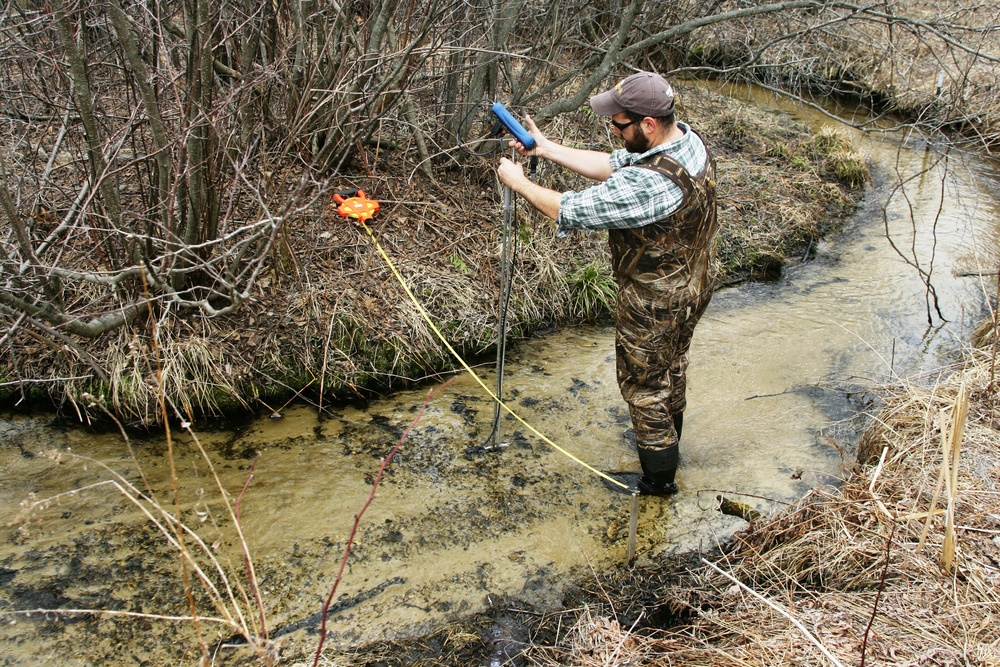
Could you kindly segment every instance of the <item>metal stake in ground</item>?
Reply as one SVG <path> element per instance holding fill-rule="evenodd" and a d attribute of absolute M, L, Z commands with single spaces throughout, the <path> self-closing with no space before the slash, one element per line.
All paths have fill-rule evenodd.
<path fill-rule="evenodd" d="M 627 565 L 631 566 L 634 561 L 636 549 L 638 516 L 639 508 L 639 493 L 633 493 L 631 497 L 630 508 L 630 515 L 627 545 L 627 555 L 626 559 Z"/>
<path fill-rule="evenodd" d="M 503 393 L 503 375 L 505 358 L 507 327 L 507 319 L 513 272 L 516 239 L 514 235 L 514 202 L 512 189 L 504 185 L 502 230 L 500 292 L 498 319 L 496 381 L 496 403 L 492 430 L 494 446 L 499 447 L 502 441 L 501 432 L 501 424 Z M 535 148 L 535 140 L 513 115 L 500 102 L 495 102 L 490 109 L 497 120 L 493 134 L 499 136 L 501 126 L 515 137 L 528 150 Z M 533 156 L 531 160 L 531 177 L 533 181 L 538 158 Z M 512 150 L 511 158 L 516 159 L 516 151 Z"/>
<path fill-rule="evenodd" d="M 514 236 L 514 206 L 513 191 L 504 185 L 503 195 L 500 268 L 500 288 L 499 292 L 495 394 L 499 400 L 495 404 L 495 408 L 492 432 L 494 446 L 499 447 L 502 441 L 501 426 L 503 391 L 503 381 L 508 323 L 508 310 L 513 277 L 514 247 L 516 240 Z"/>
<path fill-rule="evenodd" d="M 503 198 L 503 223 L 501 253 L 501 280 L 497 353 L 496 382 L 496 400 L 492 433 L 494 446 L 501 447 L 501 429 L 503 377 L 507 327 L 507 311 L 509 302 L 513 269 L 515 236 L 514 235 L 514 210 L 513 191 L 504 185 Z M 514 135 L 524 148 L 531 150 L 535 147 L 535 140 L 530 134 L 501 103 L 495 103 L 491 109 L 498 121 L 507 131 Z M 627 557 L 627 564 L 631 565 L 635 557 L 639 503 L 639 495 L 634 493 L 631 499 Z M 530 158 L 530 179 L 535 180 L 538 158 L 534 153 Z M 516 158 L 516 151 L 512 151 L 512 160 Z"/>

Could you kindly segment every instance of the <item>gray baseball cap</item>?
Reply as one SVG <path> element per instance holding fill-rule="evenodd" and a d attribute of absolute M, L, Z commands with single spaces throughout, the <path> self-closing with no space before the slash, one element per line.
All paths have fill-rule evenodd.
<path fill-rule="evenodd" d="M 674 111 L 674 94 L 671 86 L 664 78 L 657 74 L 649 72 L 639 72 L 625 78 L 610 90 L 590 98 L 590 105 L 600 116 L 610 116 L 627 110 L 647 117 L 660 118 L 668 115 Z"/>

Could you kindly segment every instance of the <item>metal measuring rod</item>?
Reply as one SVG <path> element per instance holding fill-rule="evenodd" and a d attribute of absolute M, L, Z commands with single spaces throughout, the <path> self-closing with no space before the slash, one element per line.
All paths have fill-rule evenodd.
<path fill-rule="evenodd" d="M 496 395 L 499 400 L 503 400 L 503 380 L 508 322 L 507 318 L 513 275 L 513 268 L 515 249 L 513 191 L 504 185 L 502 212 L 503 210 L 502 227 L 500 295 L 496 371 Z M 500 135 L 500 125 L 511 134 L 528 150 L 534 149 L 536 145 L 534 138 L 506 108 L 502 103 L 496 102 L 490 107 L 497 120 L 493 135 Z M 499 401 L 495 405 L 492 433 L 494 446 L 501 447 L 501 425 L 502 409 Z M 530 162 L 530 178 L 534 180 L 538 160 L 537 156 L 532 156 Z"/>

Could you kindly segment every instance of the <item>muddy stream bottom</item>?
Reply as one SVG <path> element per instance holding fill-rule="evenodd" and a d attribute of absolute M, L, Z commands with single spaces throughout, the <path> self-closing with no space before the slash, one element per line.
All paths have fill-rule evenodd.
<path fill-rule="evenodd" d="M 500 446 L 488 437 L 494 410 L 487 395 L 469 376 L 461 376 L 433 397 L 387 470 L 374 501 L 364 516 L 328 622 L 330 649 L 418 634 L 508 597 L 540 610 L 557 607 L 566 591 L 591 573 L 625 561 L 629 497 L 609 491 L 596 475 L 544 443 L 509 416 L 503 420 Z M 3 510 L 7 517 L 0 546 L 1 609 L 115 610 L 155 615 L 185 615 L 183 575 L 175 546 L 128 498 L 126 481 L 143 490 L 147 482 L 162 507 L 173 512 L 165 439 L 131 440 L 136 466 L 120 435 L 57 429 L 36 419 L 9 417 L 0 423 Z M 310 405 L 286 409 L 280 419 L 263 418 L 238 431 L 196 433 L 232 503 L 239 497 L 253 465 L 253 478 L 240 500 L 239 510 L 272 634 L 279 634 L 288 655 L 316 646 L 319 610 L 335 578 L 355 516 L 364 505 L 381 462 L 418 415 L 430 389 L 420 389 L 360 409 L 339 407 L 321 420 Z M 640 560 L 675 552 L 711 549 L 744 523 L 716 511 L 719 492 L 768 512 L 819 484 L 836 483 L 842 459 L 826 434 L 833 402 L 847 405 L 843 393 L 795 389 L 766 398 L 747 393 L 738 383 L 713 384 L 711 404 L 706 404 L 703 362 L 692 366 L 691 408 L 685 426 L 679 496 L 641 499 L 637 551 Z M 526 421 L 579 458 L 600 470 L 639 470 L 635 453 L 625 434 L 630 422 L 615 383 L 611 328 L 568 330 L 520 345 L 504 376 L 508 402 Z M 165 664 L 196 657 L 191 624 L 145 618 L 43 613 L 2 617 L 3 664 Z M 213 476 L 190 435 L 173 434 L 182 518 L 217 556 L 238 600 L 246 580 L 243 557 Z M 204 622 L 204 634 L 210 646 L 233 635 L 233 630 Z M 205 558 L 199 557 L 224 599 L 230 595 Z M 219 616 L 202 592 L 198 608 L 203 615 Z M 715 324 L 707 317 L 702 338 L 709 339 Z M 706 349 L 694 357 L 711 365 Z M 199 551 L 189 535 L 186 548 Z"/>

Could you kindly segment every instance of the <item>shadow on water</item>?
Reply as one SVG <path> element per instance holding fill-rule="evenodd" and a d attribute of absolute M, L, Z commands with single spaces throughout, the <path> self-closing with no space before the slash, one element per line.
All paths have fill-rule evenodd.
<path fill-rule="evenodd" d="M 859 136 L 854 140 L 876 165 L 876 186 L 854 222 L 839 237 L 816 243 L 814 260 L 788 270 L 779 279 L 719 291 L 698 329 L 692 354 L 678 497 L 641 501 L 638 536 L 639 561 L 712 548 L 744 524 L 714 508 L 719 492 L 771 513 L 817 486 L 837 483 L 854 444 L 870 388 L 897 375 L 926 374 L 949 360 L 980 315 L 994 279 L 979 276 L 997 263 L 995 176 L 973 160 L 949 159 L 945 191 L 931 172 L 890 204 L 887 224 L 900 245 L 935 254 L 933 279 L 949 322 L 927 325 L 924 285 L 886 241 L 881 208 L 893 164 L 912 174 L 931 165 L 931 156 L 907 139 Z M 494 407 L 472 379 L 463 375 L 429 404 L 389 469 L 363 522 L 329 622 L 330 649 L 422 633 L 508 597 L 537 610 L 556 607 L 573 584 L 625 558 L 629 499 L 608 491 L 593 474 L 545 444 L 507 417 L 499 446 L 487 441 Z M 227 492 L 235 498 L 246 483 L 254 457 L 253 480 L 241 501 L 244 535 L 251 550 L 271 628 L 292 651 L 315 647 L 318 612 L 334 578 L 355 516 L 368 496 L 374 474 L 427 397 L 425 390 L 397 394 L 365 408 L 342 407 L 321 421 L 309 406 L 285 410 L 283 419 L 258 419 L 236 432 L 212 432 L 199 435 Z M 109 484 L 106 470 L 65 455 L 58 464 L 44 452 L 67 449 L 103 463 L 137 485 L 145 484 L 116 436 L 50 428 L 40 420 L 11 416 L 0 421 L 0 498 L 5 516 L 16 517 L 26 502 L 78 489 L 4 527 L 0 549 L 0 609 L 107 609 L 149 614 L 182 614 L 187 607 L 176 553 Z M 613 334 L 611 328 L 580 328 L 521 343 L 508 359 L 505 383 L 509 403 L 533 426 L 597 469 L 638 469 L 635 454 L 626 437 L 628 418 L 614 379 Z M 7 664 L 162 664 L 196 656 L 190 624 L 91 616 L 8 616 L 0 633 Z M 209 470 L 187 436 L 176 440 L 183 517 L 217 550 L 235 581 L 244 565 Z M 170 476 L 159 441 L 133 443 L 150 488 L 169 507 Z M 515 628 L 496 627 L 498 652 L 519 641 Z M 933 234 L 909 218 L 935 216 L 942 205 Z M 232 629 L 208 627 L 210 643 L 229 637 Z M 791 110 L 811 123 L 808 110 Z"/>

